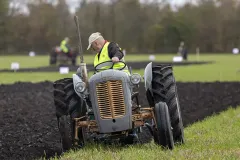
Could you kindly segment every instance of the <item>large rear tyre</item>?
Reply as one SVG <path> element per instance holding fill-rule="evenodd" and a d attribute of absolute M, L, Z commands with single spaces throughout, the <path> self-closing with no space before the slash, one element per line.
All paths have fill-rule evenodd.
<path fill-rule="evenodd" d="M 68 105 L 66 99 L 65 101 L 66 94 L 64 90 L 64 87 L 67 85 L 69 78 L 66 78 L 62 79 L 55 81 L 53 85 L 54 89 L 53 93 L 54 99 L 55 108 L 56 112 L 56 116 L 59 117 L 60 117 L 64 115 L 68 115 L 69 111 L 68 113 Z"/>
<path fill-rule="evenodd" d="M 73 82 L 72 78 L 64 78 L 54 82 L 54 101 L 56 109 L 56 114 L 58 121 L 58 126 L 60 134 L 61 139 L 60 139 L 62 146 L 62 151 L 64 152 L 74 147 L 82 147 L 85 141 L 84 130 L 83 128 L 78 128 L 78 140 L 76 141 L 74 136 L 75 134 L 75 122 L 74 118 L 80 117 L 85 115 L 86 111 L 86 105 L 85 100 L 77 95 L 74 90 L 73 86 Z"/>
<path fill-rule="evenodd" d="M 165 104 L 167 103 L 160 102 L 155 105 L 154 111 L 156 122 L 156 123 L 153 128 L 154 140 L 155 143 L 160 145 L 165 148 L 172 149 L 174 148 L 174 144 L 173 137 L 172 133 L 171 124 L 170 118 L 167 105 Z"/>
<path fill-rule="evenodd" d="M 85 115 L 87 111 L 86 102 L 83 98 L 78 96 L 75 91 L 74 89 L 73 80 L 74 79 L 70 78 L 66 81 L 66 84 L 64 88 L 64 92 L 66 93 L 65 100 L 68 106 L 68 111 L 72 118 L 75 118 L 80 117 Z"/>
<path fill-rule="evenodd" d="M 85 132 L 84 128 L 78 128 L 78 140 L 75 139 L 75 121 L 68 115 L 69 116 L 65 115 L 58 118 L 58 127 L 60 134 L 60 140 L 61 144 L 62 152 L 65 152 L 71 149 L 74 149 L 83 147 L 85 144 L 86 139 Z"/>
<path fill-rule="evenodd" d="M 72 123 L 72 121 L 69 115 L 67 116 L 68 115 L 64 115 L 60 117 L 58 117 L 58 127 L 60 134 L 60 139 L 62 152 L 64 152 L 68 150 L 72 147 L 73 142 L 73 138 L 74 138 L 72 134 L 73 133 L 72 129 L 73 127 L 71 121 Z"/>
<path fill-rule="evenodd" d="M 169 65 L 165 65 L 167 66 L 156 66 L 152 68 L 152 76 L 153 74 L 152 83 L 152 88 L 154 104 L 158 103 L 159 102 L 166 102 L 167 105 L 169 110 L 171 125 L 173 129 L 173 138 L 176 143 L 180 143 L 180 144 L 184 143 L 184 131 L 181 113 L 180 110 L 180 106 L 177 93 L 177 89 L 175 79 L 173 75 L 172 67 Z"/>

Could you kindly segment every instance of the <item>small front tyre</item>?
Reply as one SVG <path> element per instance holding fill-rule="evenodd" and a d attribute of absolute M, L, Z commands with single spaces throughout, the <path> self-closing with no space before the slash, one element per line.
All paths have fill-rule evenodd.
<path fill-rule="evenodd" d="M 160 102 L 155 105 L 154 111 L 156 122 L 157 123 L 153 126 L 153 130 L 154 140 L 156 144 L 160 145 L 165 148 L 172 149 L 174 148 L 174 143 L 172 131 L 171 127 L 171 123 L 169 114 L 167 105 L 165 104 L 167 103 Z"/>

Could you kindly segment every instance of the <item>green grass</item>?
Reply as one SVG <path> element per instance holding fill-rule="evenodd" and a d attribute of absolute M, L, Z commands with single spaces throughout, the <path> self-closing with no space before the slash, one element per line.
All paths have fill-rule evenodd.
<path fill-rule="evenodd" d="M 0 69 L 10 69 L 11 63 L 13 62 L 17 62 L 20 64 L 20 68 L 30 68 L 37 67 L 48 66 L 49 64 L 49 56 L 45 55 L 38 56 L 38 55 L 34 57 L 24 56 L 15 56 L 12 55 L 8 56 L 0 56 Z M 139 54 L 141 55 L 133 54 L 127 54 L 125 58 L 125 59 L 127 62 L 134 61 L 148 61 L 149 59 L 149 55 L 147 54 Z M 156 61 L 172 61 L 172 58 L 177 55 L 171 54 L 155 54 Z M 86 54 L 88 55 L 84 55 L 84 62 L 90 64 L 92 64 L 94 59 L 95 54 Z M 209 60 L 209 58 L 215 58 L 215 55 L 202 55 L 199 60 Z M 197 55 L 190 55 L 189 58 L 190 61 L 196 61 L 198 60 L 196 56 Z M 79 64 L 80 60 L 78 56 L 77 59 L 77 64 Z M 230 56 L 234 57 L 235 56 L 229 55 Z M 225 57 L 226 55 L 222 56 Z"/>
<path fill-rule="evenodd" d="M 217 81 L 240 81 L 240 56 L 238 55 L 233 55 L 229 54 L 231 55 L 209 55 L 201 56 L 200 60 L 206 61 L 213 60 L 217 62 L 213 64 L 201 65 L 196 65 L 188 66 L 174 67 L 174 71 L 175 75 L 177 81 L 197 81 L 201 82 L 202 81 L 206 82 Z M 192 57 L 193 60 L 197 57 Z"/>
<path fill-rule="evenodd" d="M 20 64 L 20 68 L 30 68 L 37 67 L 48 66 L 49 64 L 49 56 L 46 55 L 42 56 L 28 57 L 30 56 L 16 56 L 10 55 L 12 56 L 0 56 L 0 69 L 10 69 L 10 67 L 12 62 L 17 62 Z M 140 55 L 130 54 L 125 57 L 126 61 L 143 61 L 148 60 L 149 55 Z M 173 56 L 174 55 L 156 55 L 156 60 L 161 61 L 171 61 Z M 85 63 L 92 64 L 94 59 L 95 54 L 86 54 L 88 55 L 84 55 L 84 61 Z M 77 56 L 77 64 L 79 64 L 80 60 L 79 56 L 78 58 Z"/>
<path fill-rule="evenodd" d="M 196 82 L 196 81 L 200 82 L 225 81 L 240 81 L 240 55 L 224 54 L 222 55 L 201 55 L 200 60 L 207 61 L 217 61 L 213 64 L 201 65 L 181 66 L 177 66 L 173 68 L 176 79 L 178 82 L 180 81 L 184 82 L 189 81 Z M 0 79 L 0 83 L 13 83 L 17 81 L 28 81 L 37 82 L 47 80 L 53 81 L 65 77 L 71 77 L 74 72 L 72 72 L 66 75 L 62 75 L 57 72 L 42 72 L 22 73 L 18 72 L 14 73 L 4 73 L 0 72 L 0 77 L 5 77 Z M 5 57 L 7 56 L 0 56 L 0 68 L 8 68 L 11 61 L 16 61 L 20 62 L 21 67 L 32 67 L 43 66 L 48 64 L 47 56 L 30 57 L 22 56 L 16 56 L 18 57 L 11 56 Z M 141 61 L 148 58 L 148 55 L 132 55 L 130 54 L 126 56 L 127 61 Z M 172 59 L 173 55 L 157 55 L 156 58 L 159 61 L 168 61 Z M 198 58 L 194 55 L 190 55 L 189 58 L 190 61 L 194 61 Z M 144 69 L 139 70 L 133 70 L 133 72 L 136 72 L 142 75 L 144 74 Z M 91 62 L 93 58 L 90 55 L 85 57 L 85 60 Z M 91 75 L 92 73 L 88 74 Z"/>
<path fill-rule="evenodd" d="M 48 66 L 49 64 L 49 56 L 37 56 L 33 57 L 25 56 L 14 56 L 10 55 L 12 56 L 0 56 L 0 69 L 10 69 L 12 61 L 13 62 L 18 62 L 20 64 L 20 68 L 32 68 L 37 67 Z M 92 63 L 93 55 L 87 55 L 89 56 L 85 56 L 84 58 L 87 64 L 88 63 Z M 79 64 L 79 56 L 77 59 Z"/>
<path fill-rule="evenodd" d="M 55 80 L 67 77 L 72 77 L 70 76 L 74 73 L 72 72 L 68 74 L 60 74 L 57 72 L 47 72 L 35 73 L 29 72 L 31 73 L 24 72 L 20 73 L 16 72 L 17 73 L 0 73 L 0 78 L 1 76 L 0 82 L 6 84 L 12 84 L 16 82 L 39 82 L 47 80 L 50 81 L 55 81 Z"/>
<path fill-rule="evenodd" d="M 173 67 L 175 77 L 178 82 L 180 81 L 184 82 L 188 81 L 189 82 L 202 82 L 223 81 L 240 81 L 240 55 L 230 55 L 225 54 L 223 55 L 204 55 L 200 57 L 201 62 L 202 61 L 214 61 L 217 63 L 200 65 L 183 66 L 179 66 Z M 197 60 L 197 56 L 191 55 L 189 59 L 193 61 Z M 144 71 L 143 69 L 137 72 L 143 75 Z"/>
<path fill-rule="evenodd" d="M 127 159 L 138 160 L 173 159 L 179 160 L 183 159 L 187 159 L 191 160 L 193 159 L 204 160 L 209 159 L 213 160 L 222 159 L 229 159 L 234 160 L 240 159 L 240 136 L 239 132 L 240 128 L 240 106 L 236 109 L 231 108 L 228 110 L 218 115 L 213 116 L 207 118 L 201 122 L 194 123 L 194 124 L 186 128 L 185 129 L 185 137 L 186 143 L 181 146 L 176 146 L 173 151 L 163 150 L 157 145 L 152 142 L 147 144 L 141 145 L 133 145 L 129 147 L 108 146 L 98 145 L 91 145 L 87 146 L 83 149 L 76 152 L 71 151 L 59 159 L 66 160 L 73 160 L 77 159 L 82 160 L 96 160 L 94 159 L 109 160 L 113 159 L 116 160 L 123 160 Z"/>

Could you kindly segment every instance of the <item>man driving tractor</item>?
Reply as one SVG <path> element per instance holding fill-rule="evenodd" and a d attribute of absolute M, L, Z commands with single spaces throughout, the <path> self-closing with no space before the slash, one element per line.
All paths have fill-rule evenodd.
<path fill-rule="evenodd" d="M 91 49 L 90 48 L 97 53 L 94 60 L 94 67 L 95 67 L 100 64 L 106 62 L 111 61 L 114 63 L 113 68 L 114 69 L 120 69 L 129 74 L 130 74 L 128 68 L 124 63 L 120 63 L 120 62 L 124 62 L 124 55 L 117 43 L 111 42 L 109 42 L 103 38 L 103 37 L 100 32 L 95 32 L 90 35 L 89 40 L 88 38 L 89 44 L 87 50 Z M 106 66 L 101 67 L 101 69 L 108 69 L 112 66 L 108 66 L 104 65 Z"/>

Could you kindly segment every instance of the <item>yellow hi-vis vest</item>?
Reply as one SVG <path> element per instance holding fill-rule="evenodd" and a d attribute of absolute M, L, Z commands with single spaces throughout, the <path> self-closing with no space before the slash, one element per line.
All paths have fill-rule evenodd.
<path fill-rule="evenodd" d="M 111 61 L 111 60 L 108 53 L 108 47 L 110 43 L 111 42 L 106 42 L 102 49 L 101 53 L 99 57 L 98 59 L 98 57 L 99 53 L 96 54 L 94 61 L 94 67 L 95 67 L 99 64 L 107 61 Z M 113 69 L 120 69 L 124 67 L 124 64 L 120 62 L 119 63 L 115 63 L 113 67 Z M 130 74 L 130 73 L 127 66 L 126 65 L 124 69 L 121 70 L 123 71 L 129 74 Z M 105 67 L 101 67 L 101 69 L 110 69 L 111 66 L 103 66 Z M 119 61 L 123 61 L 124 63 L 124 58 L 123 58 Z"/>
<path fill-rule="evenodd" d="M 63 52 L 66 53 L 68 52 L 68 48 L 66 46 L 66 42 L 67 44 L 66 40 L 62 40 L 64 41 L 61 41 L 60 47 Z"/>

